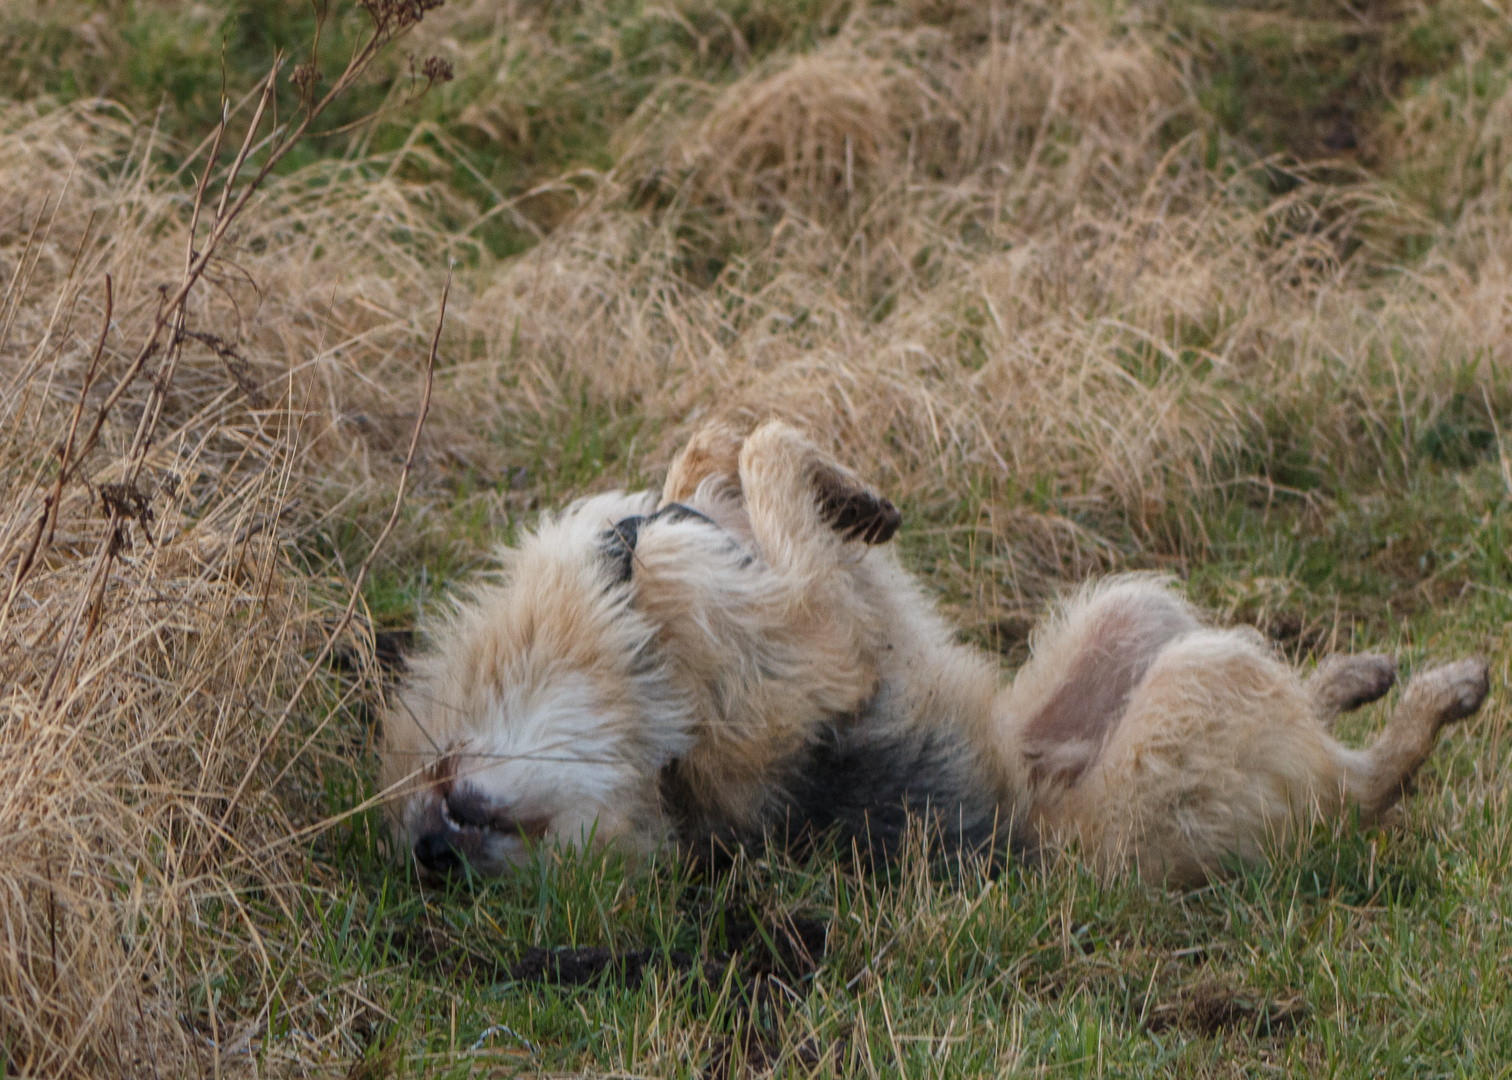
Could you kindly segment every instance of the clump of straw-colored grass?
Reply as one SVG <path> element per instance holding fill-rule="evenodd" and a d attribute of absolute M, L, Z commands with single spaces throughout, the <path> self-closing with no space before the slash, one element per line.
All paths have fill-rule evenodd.
<path fill-rule="evenodd" d="M 14 1071 L 170 1074 L 250 1059 L 292 1064 L 352 1057 L 362 986 L 326 986 L 299 928 L 314 895 L 343 888 L 303 854 L 327 810 L 309 795 L 306 746 L 361 756 L 367 733 L 341 709 L 373 688 L 370 676 L 309 675 L 340 620 L 353 570 L 330 537 L 344 528 L 376 537 L 405 460 L 449 261 L 460 254 L 429 416 L 415 463 L 421 511 L 390 540 L 399 561 L 444 531 L 448 475 L 465 471 L 492 494 L 566 429 L 633 419 L 635 435 L 594 485 L 655 478 L 688 430 L 717 413 L 747 424 L 773 414 L 796 420 L 907 506 L 921 538 L 943 532 L 972 565 L 930 567 L 967 593 L 969 626 L 1027 606 L 1059 580 L 1133 560 L 1166 564 L 1207 551 L 1202 507 L 1230 497 L 1288 498 L 1293 461 L 1324 478 L 1395 477 L 1444 416 L 1510 410 L 1504 89 L 1445 78 L 1401 110 L 1397 180 L 1257 162 L 1208 123 L 1171 45 L 1134 10 L 1066 0 L 1030 9 L 923 3 L 860 12 L 808 54 L 758 63 L 729 87 L 698 85 L 679 69 L 618 132 L 615 169 L 573 174 L 570 207 L 529 253 L 495 262 L 476 236 L 484 217 L 442 187 L 405 178 L 442 172 L 444 146 L 417 137 L 389 156 L 352 155 L 267 179 L 183 308 L 182 337 L 166 338 L 112 405 L 82 475 L 48 503 L 76 415 L 86 435 L 184 275 L 193 184 L 164 166 L 152 128 L 103 107 L 6 106 L 0 112 L 0 876 L 0 1037 Z M 467 117 L 491 138 L 528 140 L 528 86 L 510 85 Z M 533 8 L 507 70 L 548 46 Z M 23 573 L 36 521 L 54 522 Z M 277 998 L 292 971 L 307 995 Z M 1427 250 L 1404 262 L 1404 235 Z"/>
<path fill-rule="evenodd" d="M 289 560 L 301 526 L 311 523 L 298 494 L 338 447 L 347 408 L 396 395 L 365 395 L 339 366 L 349 350 L 424 352 L 424 336 L 393 298 L 417 282 L 394 280 L 406 270 L 440 286 L 427 263 L 395 264 L 353 287 L 340 320 L 324 275 L 309 270 L 311 240 L 336 258 L 372 248 L 414 208 L 379 176 L 269 178 L 278 148 L 245 165 L 274 86 L 271 76 L 251 100 L 256 109 L 239 152 L 222 126 L 190 189 L 166 168 L 152 132 L 105 105 L 17 105 L 0 109 L 0 265 L 5 275 L 0 317 L 0 951 L 0 1033 L 7 1072 L 31 1075 L 181 1075 L 250 1062 L 254 1041 L 263 1060 L 353 1052 L 339 1016 L 355 1007 L 351 998 L 289 1006 L 277 994 L 291 967 L 303 969 L 298 929 L 321 886 L 302 839 L 324 810 L 301 794 L 314 737 L 302 717 L 340 714 L 365 683 L 342 686 L 323 674 L 323 660 L 343 625 Z M 422 9 L 375 3 L 370 57 Z M 268 1042 L 293 1016 L 302 1046 Z M 324 412 L 320 391 L 342 383 L 341 407 Z M 420 388 L 412 377 L 405 388 L 413 429 Z M 303 262 L 305 288 L 288 287 Z"/>
<path fill-rule="evenodd" d="M 298 581 L 285 573 L 279 522 L 288 501 L 292 416 L 286 407 L 250 407 L 256 374 L 228 370 L 210 349 L 188 351 L 156 446 L 127 491 L 129 448 L 149 406 L 145 385 L 126 395 L 105 424 L 84 485 L 53 486 L 59 460 L 79 445 L 131 359 L 125 351 L 156 311 L 157 286 L 176 280 L 184 223 L 169 191 L 157 191 L 152 151 L 121 117 L 100 110 L 6 110 L 0 184 L 13 216 L 3 247 L 7 278 L 0 461 L 6 510 L 0 535 L 0 770 L 0 926 L 0 1016 L 10 1071 L 35 1075 L 180 1073 L 197 1067 L 207 1044 L 176 1018 L 199 1013 L 182 978 L 200 961 L 204 978 L 220 977 L 219 935 L 238 932 L 248 886 L 280 888 L 297 879 L 285 845 L 289 815 L 263 790 L 233 807 L 226 801 L 248 764 L 247 745 L 297 663 L 314 619 Z M 38 515 L 58 500 L 33 566 L 25 566 Z M 226 1017 L 216 1042 L 250 1034 Z M 200 307 L 193 326 L 219 325 Z"/>
<path fill-rule="evenodd" d="M 812 213 L 843 202 L 855 192 L 857 185 L 867 186 L 882 166 L 897 156 L 897 131 L 887 104 L 881 73 L 871 64 L 838 61 L 823 54 L 799 58 L 780 71 L 737 82 L 726 90 L 701 129 L 697 152 L 700 184 L 707 190 L 705 196 L 733 205 L 745 203 L 776 209 L 787 203 Z"/>
<path fill-rule="evenodd" d="M 1492 367 L 1463 360 L 1504 350 L 1496 304 L 1480 276 L 1500 277 L 1495 252 L 1448 239 L 1410 275 L 1395 272 L 1398 237 L 1433 231 L 1424 210 L 1372 177 L 1249 162 L 1243 149 L 1206 130 L 1177 63 L 1131 15 L 1069 3 L 993 21 L 980 38 L 865 12 L 809 58 L 757 70 L 727 91 L 700 97 L 682 83 L 627 125 L 621 170 L 591 203 L 530 253 L 500 269 L 478 308 L 489 343 L 480 384 L 523 377 L 533 388 L 528 410 L 586 393 L 608 410 L 641 412 L 664 438 L 640 463 L 653 466 L 702 415 L 791 416 L 916 506 L 958 514 L 961 490 L 976 492 L 979 536 L 1002 557 L 1007 598 L 1040 591 L 1045 580 L 1117 562 L 1131 552 L 1158 559 L 1202 553 L 1206 540 L 1194 509 L 1218 497 L 1289 488 L 1285 463 L 1301 454 L 1322 476 L 1341 477 L 1400 467 L 1404 452 L 1469 395 L 1507 404 Z M 647 176 L 671 197 L 646 203 Z M 866 184 L 855 183 L 857 147 L 864 147 Z M 841 167 L 850 140 L 852 183 Z"/>

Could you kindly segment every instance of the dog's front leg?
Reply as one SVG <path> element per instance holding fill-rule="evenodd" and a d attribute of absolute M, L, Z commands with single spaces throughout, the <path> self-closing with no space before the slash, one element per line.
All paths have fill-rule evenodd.
<path fill-rule="evenodd" d="M 857 541 L 873 545 L 886 542 L 896 531 L 902 519 L 894 505 L 826 455 L 795 429 L 773 420 L 759 427 L 745 440 L 739 454 L 739 477 L 753 533 L 764 556 L 773 567 L 806 582 L 830 576 L 847 543 Z"/>
<path fill-rule="evenodd" d="M 799 552 L 807 542 L 827 551 L 834 546 L 826 530 L 844 540 L 876 545 L 889 541 L 901 523 L 901 514 L 891 502 L 823 452 L 797 430 L 779 421 L 769 421 L 746 438 L 723 421 L 713 421 L 698 429 L 672 462 L 662 492 L 661 506 L 677 503 L 692 504 L 718 518 L 722 509 L 713 491 L 702 496 L 700 489 L 710 482 L 736 486 L 748 510 L 754 492 L 759 522 L 753 524 L 763 546 L 774 551 Z"/>
<path fill-rule="evenodd" d="M 780 824 L 767 816 L 782 809 L 781 793 L 826 725 L 847 723 L 877 692 L 885 632 L 877 586 L 856 540 L 881 541 L 896 528 L 898 511 L 825 456 L 795 429 L 773 421 L 742 438 L 716 421 L 697 432 L 673 464 L 663 490 L 663 506 L 680 502 L 718 526 L 749 557 L 701 580 L 683 604 L 697 617 L 663 618 L 662 650 L 687 676 L 698 719 L 694 742 L 669 777 L 687 817 L 680 827 L 689 837 L 725 830 L 740 838 Z M 648 574 L 639 599 L 648 611 L 655 602 Z M 685 578 L 681 568 L 669 567 L 666 577 Z"/>

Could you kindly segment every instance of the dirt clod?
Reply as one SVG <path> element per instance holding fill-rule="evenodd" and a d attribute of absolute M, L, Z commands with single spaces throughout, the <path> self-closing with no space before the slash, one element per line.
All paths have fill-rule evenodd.
<path fill-rule="evenodd" d="M 1281 1000 L 1270 1000 L 1243 987 L 1215 978 L 1179 990 L 1178 994 L 1154 1007 L 1146 1020 L 1146 1028 L 1156 1032 L 1178 1027 L 1205 1036 L 1217 1035 L 1228 1030 L 1246 1030 L 1258 1035 L 1274 1035 L 1295 1028 L 1307 1015 L 1307 1005 L 1300 994 Z"/>
<path fill-rule="evenodd" d="M 829 928 L 827 922 L 795 916 L 788 916 L 761 928 L 748 918 L 728 918 L 725 927 L 726 941 L 731 950 L 741 955 L 748 974 L 755 976 L 777 974 L 786 979 L 801 979 L 816 971 L 825 954 Z"/>
<path fill-rule="evenodd" d="M 801 1066 L 805 1075 L 812 1075 L 827 1064 L 830 1074 L 839 1075 L 849 1041 L 843 1037 L 827 1045 L 810 1036 L 793 1045 L 785 1062 L 783 1056 L 784 1043 L 772 1034 L 746 1029 L 738 1035 L 722 1035 L 711 1040 L 709 1062 L 700 1074 L 706 1080 L 718 1080 L 733 1075 L 743 1075 L 749 1072 L 766 1072 L 784 1064 Z"/>
<path fill-rule="evenodd" d="M 526 950 L 510 971 L 510 979 L 522 982 L 543 982 L 564 986 L 584 986 L 607 980 L 618 982 L 630 988 L 639 987 L 648 971 L 659 968 L 678 975 L 695 974 L 710 982 L 718 982 L 726 965 L 718 959 L 699 958 L 682 951 L 664 952 L 654 949 L 619 951 L 596 947 L 552 949 L 533 947 Z"/>
<path fill-rule="evenodd" d="M 439 926 L 412 925 L 391 931 L 388 945 L 398 954 L 413 962 L 419 968 L 430 971 L 444 978 L 462 977 L 472 981 L 487 983 L 503 981 L 508 971 L 498 959 L 472 950 Z"/>
<path fill-rule="evenodd" d="M 793 983 L 813 973 L 822 961 L 827 943 L 828 924 L 816 920 L 790 916 L 762 925 L 744 917 L 726 919 L 725 936 L 730 952 L 712 952 L 700 956 L 681 951 L 665 952 L 659 949 L 614 950 L 601 947 L 527 948 L 509 971 L 509 979 L 522 982 L 544 982 L 562 986 L 586 986 L 608 979 L 630 988 L 639 986 L 648 972 L 657 968 L 678 975 L 691 975 L 717 985 L 731 963 L 737 963 L 742 979 L 758 988 L 771 974 Z"/>

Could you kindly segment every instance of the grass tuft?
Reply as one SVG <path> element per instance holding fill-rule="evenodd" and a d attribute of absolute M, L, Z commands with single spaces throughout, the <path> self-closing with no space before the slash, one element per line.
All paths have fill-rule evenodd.
<path fill-rule="evenodd" d="M 172 324 L 159 318 L 204 242 L 221 186 L 261 170 L 272 143 L 253 147 L 241 172 L 204 166 L 225 89 L 237 138 L 260 101 L 286 125 L 335 83 L 377 14 L 398 30 L 415 6 L 9 4 L 0 16 L 0 595 L 0 1063 L 17 1075 L 963 1075 L 1045 1073 L 1498 1074 L 1509 1046 L 1507 714 L 1500 692 L 1429 761 L 1400 828 L 1305 834 L 1268 867 L 1180 896 L 1094 879 L 1069 859 L 1001 867 L 939 861 L 921 836 L 897 868 L 745 857 L 712 873 L 665 852 L 649 867 L 554 851 L 516 877 L 424 893 L 388 850 L 373 757 L 386 671 L 420 620 L 543 509 L 606 487 L 654 484 L 685 434 L 710 417 L 795 419 L 904 508 L 903 552 L 969 637 L 1016 665 L 1045 598 L 1067 582 L 1121 567 L 1173 571 L 1222 623 L 1252 623 L 1297 663 L 1340 649 L 1390 649 L 1412 668 L 1480 650 L 1506 681 L 1512 608 L 1512 355 L 1508 355 L 1507 20 L 1489 4 L 1281 4 L 756 0 L 446 3 L 375 60 L 249 197 Z M 446 280 L 452 279 L 429 410 L 392 535 L 376 551 L 401 480 Z M 58 486 L 74 416 L 86 434 L 108 400 L 98 438 Z M 356 621 L 318 664 L 365 564 Z M 1363 741 L 1390 702 L 1343 725 Z M 288 58 L 266 98 L 259 89 L 277 48 Z"/>

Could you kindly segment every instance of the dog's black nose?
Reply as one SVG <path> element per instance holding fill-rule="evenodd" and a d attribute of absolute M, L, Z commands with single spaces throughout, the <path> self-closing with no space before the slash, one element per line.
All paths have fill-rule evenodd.
<path fill-rule="evenodd" d="M 433 832 L 421 836 L 416 842 L 413 849 L 417 862 L 428 871 L 440 875 L 447 875 L 461 869 L 462 864 L 461 856 L 451 844 L 446 834 L 442 832 Z"/>

